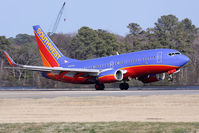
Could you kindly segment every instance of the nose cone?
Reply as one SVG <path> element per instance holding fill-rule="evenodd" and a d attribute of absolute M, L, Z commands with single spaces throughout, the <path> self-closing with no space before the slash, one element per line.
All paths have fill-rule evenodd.
<path fill-rule="evenodd" d="M 181 55 L 180 60 L 180 67 L 181 67 L 188 63 L 190 59 L 186 56 L 185 55 Z"/>

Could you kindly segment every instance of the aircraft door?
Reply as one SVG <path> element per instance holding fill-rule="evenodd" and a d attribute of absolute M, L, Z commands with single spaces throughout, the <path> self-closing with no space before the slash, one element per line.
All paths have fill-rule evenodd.
<path fill-rule="evenodd" d="M 162 52 L 158 52 L 157 55 L 157 63 L 162 63 Z"/>

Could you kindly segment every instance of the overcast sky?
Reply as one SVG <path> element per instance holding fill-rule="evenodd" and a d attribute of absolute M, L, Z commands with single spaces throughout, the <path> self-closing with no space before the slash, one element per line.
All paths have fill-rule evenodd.
<path fill-rule="evenodd" d="M 128 30 L 127 25 L 132 22 L 138 23 L 144 29 L 155 26 L 154 24 L 160 16 L 165 15 L 172 14 L 177 16 L 181 20 L 185 18 L 189 18 L 192 20 L 193 24 L 199 27 L 199 0 L 66 0 L 4 0 L 0 0 L 0 35 L 4 35 L 7 37 L 14 37 L 20 33 L 25 33 L 33 35 L 32 25 L 41 25 L 44 29 L 47 32 L 51 31 L 56 18 L 59 11 L 64 1 L 66 1 L 66 4 L 64 12 L 58 28 L 57 32 L 68 33 L 76 33 L 81 26 L 86 26 L 90 27 L 94 29 L 103 29 L 116 34 L 123 35 L 128 34 Z M 65 17 L 66 21 L 63 21 Z"/>

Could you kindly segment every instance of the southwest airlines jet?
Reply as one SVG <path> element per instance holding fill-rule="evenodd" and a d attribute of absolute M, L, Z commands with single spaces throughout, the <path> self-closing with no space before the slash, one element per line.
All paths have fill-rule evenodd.
<path fill-rule="evenodd" d="M 127 82 L 132 79 L 138 79 L 144 83 L 148 83 L 157 81 L 165 79 L 165 73 L 169 74 L 172 80 L 172 74 L 178 72 L 180 68 L 186 64 L 189 60 L 189 58 L 178 51 L 170 49 L 158 49 L 146 50 L 137 52 L 133 52 L 125 54 L 115 55 L 106 57 L 84 60 L 79 60 L 73 59 L 66 57 L 62 54 L 51 40 L 38 24 L 33 28 L 36 39 L 41 57 L 44 66 L 35 66 L 16 64 L 6 51 L 3 51 L 10 65 L 18 69 L 21 69 L 35 71 L 40 71 L 44 77 L 54 80 L 71 83 L 78 84 L 95 84 L 96 90 L 104 90 L 104 83 L 121 82 L 119 86 L 121 90 L 126 90 L 130 87 Z"/>

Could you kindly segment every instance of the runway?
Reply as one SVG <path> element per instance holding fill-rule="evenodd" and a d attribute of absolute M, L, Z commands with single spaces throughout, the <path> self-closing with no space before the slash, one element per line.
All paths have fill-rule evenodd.
<path fill-rule="evenodd" d="M 15 98 L 13 99 L 30 98 L 36 99 L 43 98 L 47 98 L 66 97 L 86 97 L 105 96 L 114 96 L 118 97 L 133 96 L 150 96 L 167 95 L 199 95 L 199 90 L 138 90 L 120 91 L 62 91 L 58 91 L 54 90 L 48 91 L 47 90 L 43 91 L 39 90 L 31 91 L 32 90 L 27 91 L 23 91 L 19 90 L 21 91 L 0 91 L 0 99 L 4 99 Z"/>
<path fill-rule="evenodd" d="M 152 122 L 199 122 L 199 90 L 140 90 L 118 91 L 60 91 L 34 90 L 23 91 L 0 91 L 0 123 L 19 123 L 30 122 L 28 123 L 37 122 L 102 122 L 119 121 Z"/>

